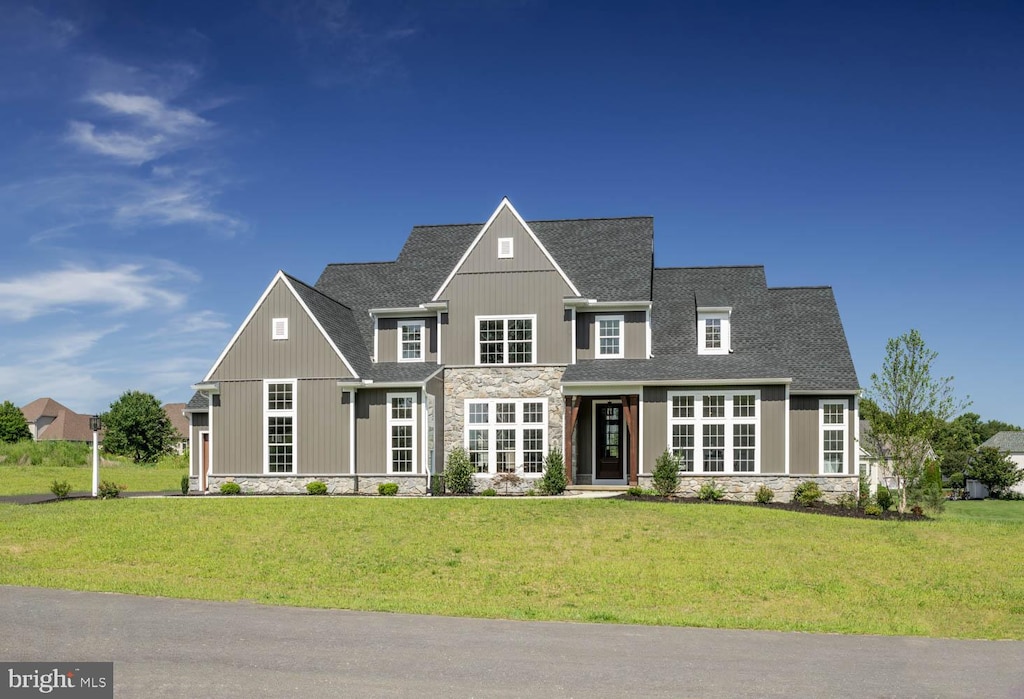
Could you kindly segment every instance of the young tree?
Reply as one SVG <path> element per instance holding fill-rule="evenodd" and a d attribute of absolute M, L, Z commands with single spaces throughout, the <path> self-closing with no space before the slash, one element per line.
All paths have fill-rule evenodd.
<path fill-rule="evenodd" d="M 952 377 L 937 378 L 932 376 L 931 367 L 938 353 L 927 348 L 919 332 L 913 329 L 907 333 L 888 341 L 881 373 L 871 375 L 872 386 L 869 397 L 877 404 L 879 411 L 869 416 L 871 423 L 871 437 L 875 449 L 891 459 L 890 467 L 897 484 L 899 513 L 906 512 L 908 486 L 915 484 L 921 477 L 931 450 L 929 439 L 934 432 L 937 420 L 948 421 L 953 414 L 961 412 L 965 404 L 956 400 L 953 394 Z"/>
<path fill-rule="evenodd" d="M 169 452 L 178 438 L 177 432 L 167 417 L 159 401 L 151 394 L 139 391 L 127 391 L 111 404 L 109 410 L 100 417 L 106 431 L 103 441 L 104 450 L 110 453 L 129 456 L 137 463 L 148 463 Z"/>
<path fill-rule="evenodd" d="M 986 485 L 991 493 L 997 496 L 1007 489 L 1024 479 L 1024 471 L 1011 459 L 1007 453 L 993 447 L 982 447 L 970 460 L 966 474 L 967 477 Z"/>
<path fill-rule="evenodd" d="M 0 406 L 0 442 L 7 443 L 12 443 L 24 440 L 31 439 L 31 433 L 23 413 L 19 408 L 9 401 L 4 401 Z"/>

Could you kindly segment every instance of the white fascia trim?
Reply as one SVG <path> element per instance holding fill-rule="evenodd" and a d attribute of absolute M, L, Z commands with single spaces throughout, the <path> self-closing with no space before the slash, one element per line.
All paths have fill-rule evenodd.
<path fill-rule="evenodd" d="M 220 390 L 220 382 L 202 382 L 189 386 L 193 390 L 203 392 L 210 394 L 217 394 Z"/>
<path fill-rule="evenodd" d="M 790 385 L 785 385 L 785 403 L 784 434 L 784 474 L 790 474 L 790 443 L 791 439 L 790 432 L 790 410 L 791 406 L 790 401 L 791 394 Z"/>
<path fill-rule="evenodd" d="M 423 317 L 426 311 L 437 309 L 432 308 L 426 308 L 427 303 L 419 306 L 411 307 L 379 308 L 367 309 L 372 316 L 385 317 Z"/>
<path fill-rule="evenodd" d="M 589 300 L 584 304 L 575 304 L 578 305 L 584 305 L 588 310 L 599 311 L 627 311 L 650 310 L 652 307 L 652 302 L 648 301 L 606 302 L 599 302 L 595 300 Z"/>
<path fill-rule="evenodd" d="M 348 427 L 349 431 L 349 473 L 354 475 L 356 473 L 355 462 L 355 423 L 356 401 L 356 390 L 354 387 L 344 388 L 343 393 L 351 393 L 349 408 L 349 423 Z"/>
<path fill-rule="evenodd" d="M 373 322 L 373 345 L 372 362 L 377 364 L 378 358 L 378 334 L 379 330 L 377 318 L 373 312 L 368 312 Z"/>
<path fill-rule="evenodd" d="M 600 384 L 596 385 L 585 385 L 570 387 L 563 386 L 563 395 L 584 396 L 613 396 L 625 394 L 635 394 L 642 395 L 643 386 L 639 384 Z"/>
<path fill-rule="evenodd" d="M 731 317 L 732 307 L 728 306 L 697 306 L 697 313 L 722 314 L 727 314 Z"/>
<path fill-rule="evenodd" d="M 573 365 L 577 363 L 577 315 L 576 308 L 572 306 L 566 306 L 570 309 L 571 319 L 571 363 Z"/>
<path fill-rule="evenodd" d="M 503 208 L 507 208 L 523 227 L 575 296 L 580 296 L 580 292 L 543 245 L 532 230 L 512 205 L 506 196 L 497 207 L 474 240 L 468 247 L 460 259 L 434 295 L 431 300 L 438 301 L 444 291 L 493 223 Z"/>
<path fill-rule="evenodd" d="M 693 380 L 676 379 L 664 380 L 654 380 L 638 382 L 615 381 L 603 382 L 562 382 L 563 393 L 582 395 L 578 390 L 587 388 L 604 389 L 611 389 L 630 388 L 642 386 L 673 386 L 685 391 L 689 387 L 718 386 L 726 390 L 733 386 L 743 386 L 767 384 L 783 384 L 788 386 L 793 380 L 786 378 L 749 378 L 745 379 L 715 379 Z"/>
<path fill-rule="evenodd" d="M 442 328 L 442 315 L 444 311 L 439 307 L 436 312 L 435 340 L 436 350 L 436 365 L 443 365 L 442 356 L 442 342 L 441 338 Z"/>
<path fill-rule="evenodd" d="M 653 358 L 652 340 L 651 309 L 649 307 L 645 312 L 645 323 L 646 345 L 646 355 L 648 359 Z"/>

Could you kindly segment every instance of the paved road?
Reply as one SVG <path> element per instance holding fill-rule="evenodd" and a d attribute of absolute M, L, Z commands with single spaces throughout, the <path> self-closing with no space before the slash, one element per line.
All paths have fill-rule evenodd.
<path fill-rule="evenodd" d="M 0 659 L 11 661 L 114 661 L 116 697 L 488 697 L 839 697 L 1024 697 L 1024 642 L 967 641 L 606 625 L 496 621 L 263 606 L 247 603 L 217 603 L 0 586 Z"/>

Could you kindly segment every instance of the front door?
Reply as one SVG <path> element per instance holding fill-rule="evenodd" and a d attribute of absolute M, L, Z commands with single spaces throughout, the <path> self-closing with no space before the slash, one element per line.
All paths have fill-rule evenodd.
<path fill-rule="evenodd" d="M 623 434 L 623 419 L 621 403 L 595 404 L 596 415 L 595 444 L 596 463 L 595 468 L 595 480 L 609 480 L 624 481 L 623 460 L 624 443 Z"/>

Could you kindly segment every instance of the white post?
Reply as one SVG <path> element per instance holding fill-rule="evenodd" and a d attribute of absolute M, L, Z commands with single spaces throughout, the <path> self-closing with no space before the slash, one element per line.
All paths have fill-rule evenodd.
<path fill-rule="evenodd" d="M 98 431 L 94 430 L 93 433 L 93 462 L 92 485 L 92 497 L 98 497 L 99 477 L 98 441 Z"/>

